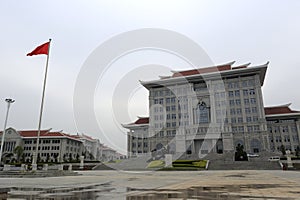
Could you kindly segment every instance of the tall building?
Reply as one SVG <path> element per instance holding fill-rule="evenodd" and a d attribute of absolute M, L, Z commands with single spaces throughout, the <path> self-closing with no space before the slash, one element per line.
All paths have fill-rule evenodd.
<path fill-rule="evenodd" d="M 128 156 L 147 153 L 163 149 L 173 154 L 180 153 L 193 154 L 201 156 L 211 152 L 222 153 L 225 151 L 233 151 L 238 144 L 242 144 L 247 152 L 257 153 L 263 151 L 270 151 L 277 150 L 278 144 L 274 145 L 274 137 L 279 136 L 269 133 L 270 122 L 273 117 L 280 117 L 284 119 L 282 115 L 272 116 L 269 111 L 273 108 L 264 108 L 262 89 L 267 69 L 268 63 L 258 66 L 250 66 L 248 64 L 237 66 L 233 66 L 234 62 L 222 65 L 183 71 L 173 71 L 173 75 L 162 77 L 158 80 L 140 82 L 144 87 L 149 90 L 149 118 L 140 118 L 136 122 L 124 125 L 123 126 L 129 129 L 128 136 Z M 299 126 L 293 125 L 298 136 L 290 146 L 296 147 L 299 146 Z M 298 124 L 298 118 L 294 116 L 294 124 Z M 292 135 L 289 135 L 291 141 Z"/>

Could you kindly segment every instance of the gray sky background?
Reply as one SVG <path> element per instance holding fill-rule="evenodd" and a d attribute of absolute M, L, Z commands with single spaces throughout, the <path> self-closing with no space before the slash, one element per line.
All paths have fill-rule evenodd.
<path fill-rule="evenodd" d="M 0 78 L 0 126 L 4 121 L 6 106 L 4 98 L 11 97 L 17 100 L 11 107 L 8 125 L 18 129 L 37 129 L 43 78 L 46 56 L 40 56 L 26 57 L 26 54 L 42 43 L 47 42 L 49 38 L 53 39 L 51 48 L 48 79 L 42 127 L 60 130 L 73 134 L 80 132 L 99 138 L 103 142 L 122 151 L 126 145 L 125 133 L 112 127 L 113 137 L 109 139 L 103 136 L 112 133 L 97 133 L 89 130 L 89 126 L 77 128 L 73 116 L 73 93 L 77 76 L 84 62 L 92 51 L 108 39 L 118 34 L 136 29 L 147 28 L 158 28 L 172 30 L 187 36 L 199 44 L 216 64 L 222 64 L 235 60 L 237 65 L 250 62 L 254 65 L 259 65 L 270 61 L 263 90 L 265 106 L 292 103 L 292 108 L 300 110 L 299 78 L 300 66 L 299 54 L 300 50 L 300 1 L 294 0 L 281 1 L 277 0 L 263 0 L 240 1 L 234 0 L 222 1 L 206 0 L 208 1 L 187 0 L 116 1 L 112 0 L 102 1 L 78 1 L 74 0 L 58 1 L 23 1 L 12 0 L 0 2 L 0 20 L 1 24 L 0 41 L 0 65 L 1 69 Z M 163 64 L 173 69 L 186 69 L 188 65 L 176 58 L 161 52 L 150 51 L 143 54 L 133 53 L 115 63 L 108 73 L 100 82 L 105 81 L 112 86 L 118 82 L 133 66 L 154 63 Z M 142 88 L 135 92 L 127 105 L 133 121 L 137 115 L 147 116 L 147 91 Z M 110 99 L 99 95 L 100 86 L 95 93 L 95 101 L 100 103 L 94 107 L 96 115 L 102 115 L 101 106 L 110 104 Z M 154 79 L 160 74 L 153 74 Z"/>

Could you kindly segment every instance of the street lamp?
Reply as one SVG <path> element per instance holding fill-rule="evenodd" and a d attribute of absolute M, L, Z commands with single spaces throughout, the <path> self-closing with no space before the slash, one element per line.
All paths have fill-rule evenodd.
<path fill-rule="evenodd" d="M 8 119 L 9 110 L 10 108 L 10 104 L 14 103 L 15 101 L 15 100 L 8 98 L 4 100 L 7 102 L 7 109 L 6 116 L 4 124 L 4 128 L 3 130 L 1 143 L 0 154 L 0 163 L 1 165 L 2 157 L 4 143 L 4 140 L 6 131 L 6 127 Z"/>

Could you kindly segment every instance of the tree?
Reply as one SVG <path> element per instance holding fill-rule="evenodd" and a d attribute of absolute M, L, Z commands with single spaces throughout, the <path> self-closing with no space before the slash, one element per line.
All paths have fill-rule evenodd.
<path fill-rule="evenodd" d="M 243 145 L 239 144 L 236 146 L 235 159 L 237 161 L 246 161 L 248 160 L 247 153 L 242 149 L 244 149 Z"/>
<path fill-rule="evenodd" d="M 47 164 L 50 160 L 50 156 L 49 153 L 47 153 L 46 160 Z"/>
<path fill-rule="evenodd" d="M 54 160 L 57 164 L 58 160 L 58 153 L 54 153 Z"/>
<path fill-rule="evenodd" d="M 14 150 L 14 154 L 16 154 L 17 160 L 19 162 L 20 162 L 20 158 L 22 157 L 24 149 L 23 151 L 23 148 L 20 146 L 16 146 Z"/>
<path fill-rule="evenodd" d="M 286 155 L 286 150 L 284 145 L 281 145 L 280 148 L 281 153 L 282 151 L 282 155 Z"/>
<path fill-rule="evenodd" d="M 295 155 L 298 157 L 300 156 L 300 147 L 298 145 L 296 149 Z"/>
<path fill-rule="evenodd" d="M 71 153 L 69 153 L 69 162 L 72 162 L 73 158 Z"/>

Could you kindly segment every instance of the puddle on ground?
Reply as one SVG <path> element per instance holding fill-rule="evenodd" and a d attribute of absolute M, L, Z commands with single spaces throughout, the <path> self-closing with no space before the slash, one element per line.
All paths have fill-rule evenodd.
<path fill-rule="evenodd" d="M 272 197 L 255 195 L 242 195 L 238 192 L 244 191 L 248 189 L 258 189 L 275 188 L 282 187 L 281 185 L 271 184 L 254 184 L 252 185 L 229 185 L 217 187 L 194 187 L 186 189 L 178 190 L 154 189 L 144 190 L 142 189 L 128 188 L 128 192 L 126 200 L 154 200 L 158 199 L 162 200 L 167 199 L 188 199 L 211 200 L 228 200 L 247 199 L 260 200 L 258 199 L 287 200 L 292 200 L 293 198 Z"/>
<path fill-rule="evenodd" d="M 16 199 L 29 200 L 38 199 L 61 200 L 75 200 L 88 199 L 92 200 L 101 199 L 100 196 L 104 194 L 110 193 L 110 192 L 115 189 L 111 187 L 109 183 L 104 183 L 106 184 L 92 185 L 73 187 L 62 187 L 54 188 L 56 187 L 44 188 L 27 188 L 25 187 L 21 188 L 17 187 L 5 188 L 0 188 L 0 199 Z"/>
<path fill-rule="evenodd" d="M 173 190 L 163 189 L 152 189 L 122 188 L 115 188 L 109 183 L 105 184 L 89 185 L 73 187 L 29 188 L 24 187 L 22 188 L 17 187 L 7 188 L 0 188 L 0 199 L 17 199 L 30 200 L 34 199 L 69 200 L 74 200 L 87 199 L 92 200 L 115 199 L 138 200 L 153 200 L 176 199 L 224 200 L 249 199 L 257 200 L 261 199 L 284 200 L 292 200 L 293 198 L 280 198 L 264 196 L 263 197 L 256 194 L 249 196 L 240 194 L 250 189 L 256 189 L 281 188 L 284 186 L 277 184 L 263 184 L 229 185 L 210 187 L 205 186 L 201 187 L 193 187 L 186 189 Z"/>

